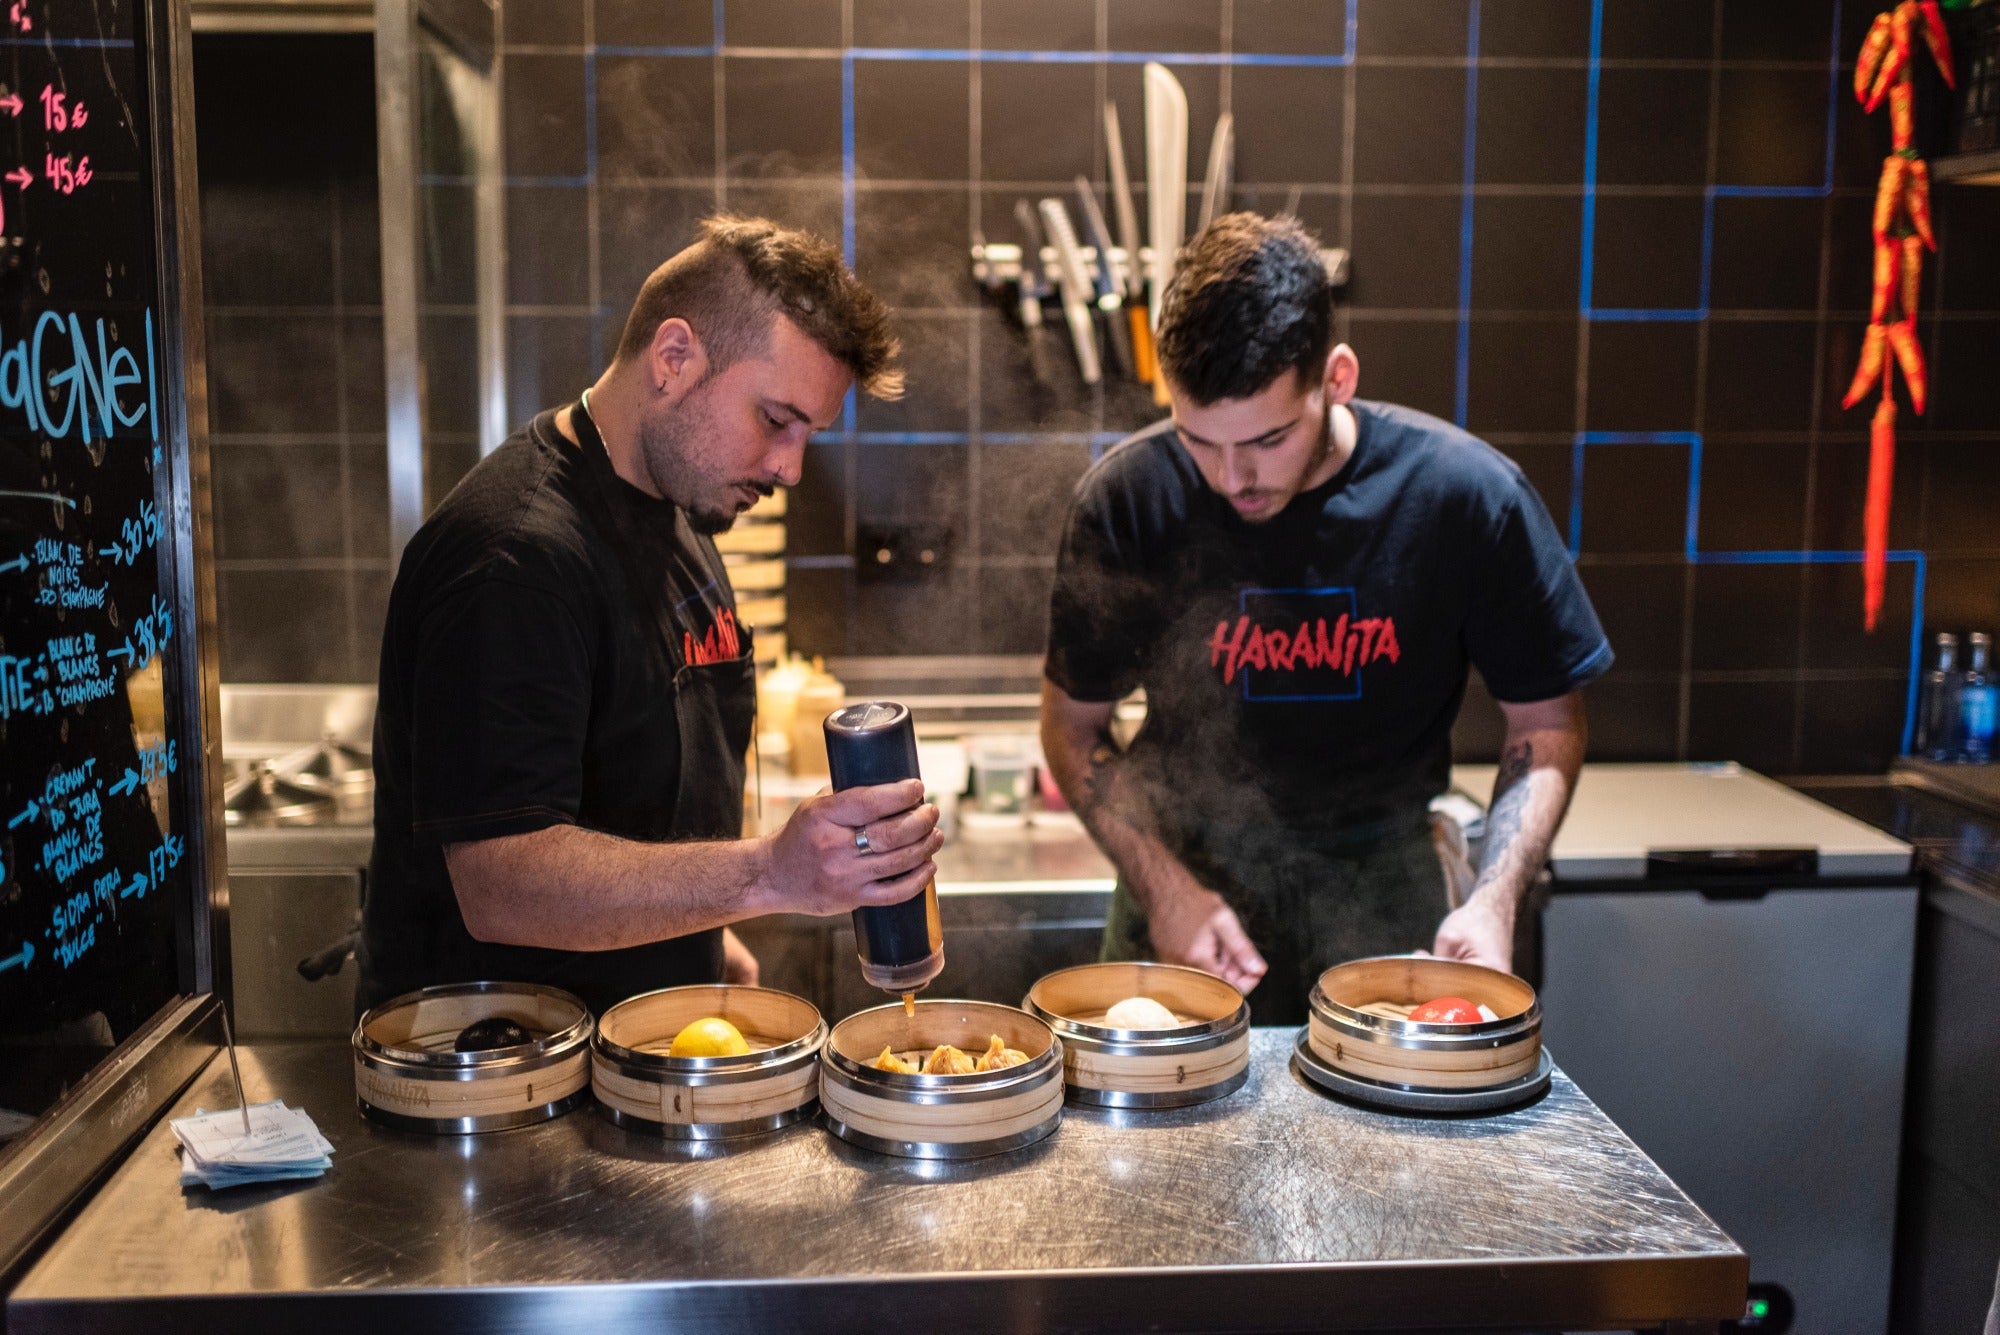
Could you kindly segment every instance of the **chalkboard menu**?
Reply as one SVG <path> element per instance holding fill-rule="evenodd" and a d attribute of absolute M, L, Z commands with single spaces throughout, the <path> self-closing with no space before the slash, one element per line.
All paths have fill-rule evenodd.
<path fill-rule="evenodd" d="M 175 592 L 176 533 L 189 525 L 177 307 L 163 288 L 149 16 L 144 0 L 0 0 L 0 1144 L 26 1128 L 108 1053 L 190 985 L 188 956 L 194 865 L 189 846 L 200 811 L 183 772 L 200 753 L 199 722 L 184 708 L 191 609 Z"/>

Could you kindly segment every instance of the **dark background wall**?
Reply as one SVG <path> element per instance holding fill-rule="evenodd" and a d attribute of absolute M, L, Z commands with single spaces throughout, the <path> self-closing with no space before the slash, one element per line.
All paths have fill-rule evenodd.
<path fill-rule="evenodd" d="M 1096 106 L 1117 99 L 1135 172 L 1142 177 L 1140 62 L 1159 55 L 1188 89 L 1194 177 L 1219 110 L 1237 117 L 1239 206 L 1277 211 L 1296 188 L 1305 220 L 1355 259 L 1340 326 L 1362 357 L 1364 391 L 1461 421 L 1523 464 L 1572 542 L 1621 660 L 1593 693 L 1593 753 L 1603 758 L 1738 758 L 1776 773 L 1878 768 L 1902 745 L 1918 636 L 2000 625 L 2000 542 L 1986 533 L 2000 495 L 2000 404 L 1983 353 L 2000 344 L 2000 269 L 1990 255 L 1999 192 L 1940 186 L 1941 249 L 1927 278 L 1921 331 L 1936 380 L 1929 419 L 1902 419 L 1887 609 L 1872 637 L 1859 629 L 1865 414 L 1837 410 L 1866 314 L 1869 200 L 1887 129 L 1844 93 L 1851 56 L 1876 6 L 1868 0 L 756 0 L 506 0 L 502 78 L 508 182 L 510 413 L 517 419 L 571 396 L 597 373 L 641 278 L 715 208 L 765 213 L 841 238 L 862 275 L 899 306 L 913 388 L 901 404 L 861 404 L 815 445 L 790 520 L 791 639 L 808 653 L 1037 653 L 1053 548 L 1067 492 L 1097 450 L 1155 414 L 1132 386 L 1085 391 L 1056 326 L 1037 350 L 970 278 L 967 249 L 976 234 L 1013 241 L 1012 204 L 1105 176 Z M 351 660 L 226 654 L 235 678 L 370 678 L 383 566 L 372 566 L 379 451 L 358 413 L 336 433 L 348 473 L 340 533 L 279 557 L 242 552 L 223 509 L 225 619 L 236 633 L 261 561 L 296 562 L 356 609 Z M 945 559 L 918 580 L 879 580 L 854 556 L 870 536 L 913 526 L 943 530 Z M 1475 691 L 1459 730 L 1467 755 L 1491 749 L 1498 717 Z M 210 271 L 248 243 L 211 206 Z M 309 187 L 327 216 L 350 218 L 336 168 Z M 236 429 L 220 412 L 222 479 Z M 370 309 L 343 279 L 345 316 Z"/>
<path fill-rule="evenodd" d="M 368 37 L 207 35 L 195 40 L 195 67 L 221 660 L 225 681 L 372 681 L 390 576 L 372 47 Z"/>

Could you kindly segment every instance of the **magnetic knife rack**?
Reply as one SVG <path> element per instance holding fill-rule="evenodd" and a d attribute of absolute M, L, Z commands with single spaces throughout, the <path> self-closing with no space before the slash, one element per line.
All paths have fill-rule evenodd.
<path fill-rule="evenodd" d="M 973 276 L 988 290 L 997 293 L 1020 281 L 1023 249 L 1019 244 L 995 242 L 974 245 L 970 248 Z M 1045 293 L 1043 301 L 1059 301 L 1060 260 L 1056 247 L 1044 245 L 1039 252 L 1040 290 Z M 1350 279 L 1350 253 L 1345 248 L 1322 248 L 1321 255 L 1326 266 L 1330 285 L 1337 291 L 1343 290 Z M 1082 246 L 1080 252 L 1088 274 L 1094 281 L 1098 274 L 1098 253 L 1094 247 Z M 1109 252 L 1114 269 L 1120 273 L 1128 271 L 1129 261 L 1124 248 L 1113 246 Z M 1145 272 L 1151 256 L 1151 247 L 1140 247 L 1140 272 Z"/>

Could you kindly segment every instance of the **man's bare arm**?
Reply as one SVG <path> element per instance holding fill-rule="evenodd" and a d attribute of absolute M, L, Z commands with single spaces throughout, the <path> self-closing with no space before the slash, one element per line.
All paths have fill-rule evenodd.
<path fill-rule="evenodd" d="M 1446 917 L 1437 934 L 1435 954 L 1511 969 L 1514 925 L 1521 900 L 1544 865 L 1573 793 L 1587 742 L 1587 723 L 1580 691 L 1549 700 L 1522 704 L 1501 704 L 1508 726 L 1493 794 L 1488 809 L 1479 872 L 1465 904 Z"/>
<path fill-rule="evenodd" d="M 1222 898 L 1197 882 L 1177 858 L 1139 823 L 1143 815 L 1133 808 L 1134 799 L 1117 784 L 1120 753 L 1109 731 L 1116 704 L 1076 700 L 1046 678 L 1042 688 L 1041 733 L 1045 760 L 1066 800 L 1116 867 L 1146 915 L 1153 948 L 1162 960 L 1207 969 L 1247 992 L 1262 978 L 1267 966 Z"/>
<path fill-rule="evenodd" d="M 469 932 L 481 941 L 575 951 L 605 950 L 643 944 L 773 912 L 833 915 L 862 905 L 898 903 L 911 897 L 936 873 L 931 857 L 941 844 L 935 807 L 922 803 L 921 782 L 910 781 L 808 798 L 780 831 L 755 839 L 644 843 L 570 826 L 445 846 L 452 885 Z M 863 853 L 854 842 L 857 829 L 866 829 L 871 851 Z"/>
<path fill-rule="evenodd" d="M 1045 758 L 1065 799 L 1124 877 L 1143 907 L 1149 907 L 1151 885 L 1180 866 L 1176 859 L 1113 800 L 1116 764 L 1120 754 L 1110 730 L 1116 703 L 1077 701 L 1049 680 L 1042 685 L 1041 738 Z"/>

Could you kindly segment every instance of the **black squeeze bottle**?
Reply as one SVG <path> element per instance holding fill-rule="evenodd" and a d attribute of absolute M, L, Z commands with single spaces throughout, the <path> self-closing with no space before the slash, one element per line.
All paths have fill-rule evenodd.
<path fill-rule="evenodd" d="M 943 969 L 942 933 L 934 881 L 900 904 L 856 908 L 852 915 L 861 970 L 868 984 L 894 994 L 911 994 L 929 984 Z M 829 715 L 824 724 L 831 783 L 835 790 L 920 778 L 913 719 L 907 707 L 895 702 L 877 701 L 850 705 Z"/>

